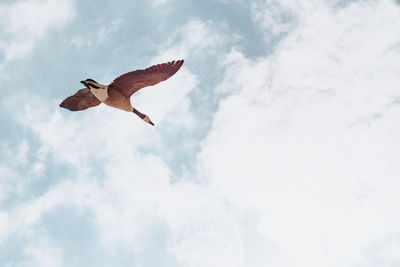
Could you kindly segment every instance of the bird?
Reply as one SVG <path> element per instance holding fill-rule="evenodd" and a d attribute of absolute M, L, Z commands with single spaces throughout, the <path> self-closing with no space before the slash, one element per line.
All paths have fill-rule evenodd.
<path fill-rule="evenodd" d="M 68 97 L 61 102 L 59 106 L 66 109 L 73 111 L 85 110 L 89 108 L 97 106 L 103 103 L 114 108 L 120 109 L 128 112 L 132 112 L 138 116 L 144 121 L 154 126 L 148 115 L 142 113 L 133 107 L 130 100 L 131 95 L 143 88 L 148 86 L 152 86 L 166 80 L 175 74 L 180 69 L 184 62 L 183 58 L 182 60 L 172 61 L 165 63 L 154 65 L 145 69 L 140 69 L 126 73 L 114 79 L 108 86 L 99 83 L 94 80 L 89 78 L 80 82 L 86 87 L 79 90 L 73 95 Z"/>

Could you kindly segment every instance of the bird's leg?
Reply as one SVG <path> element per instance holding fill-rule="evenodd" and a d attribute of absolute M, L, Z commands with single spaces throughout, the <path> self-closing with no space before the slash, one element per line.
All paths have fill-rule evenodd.
<path fill-rule="evenodd" d="M 144 114 L 140 112 L 134 108 L 133 108 L 132 112 L 136 114 L 138 116 L 144 121 L 154 126 L 154 124 L 147 115 Z"/>

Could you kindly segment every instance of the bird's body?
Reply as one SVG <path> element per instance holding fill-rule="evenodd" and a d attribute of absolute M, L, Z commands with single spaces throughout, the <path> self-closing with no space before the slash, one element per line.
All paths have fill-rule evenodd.
<path fill-rule="evenodd" d="M 98 84 L 101 86 L 101 87 L 97 89 L 91 88 L 89 87 L 92 94 L 99 100 L 105 104 L 109 96 L 108 93 L 108 86 Z"/>
<path fill-rule="evenodd" d="M 133 107 L 131 106 L 130 97 L 127 97 L 117 90 L 116 90 L 105 85 L 97 84 L 99 83 L 86 82 L 86 83 L 89 88 L 91 92 L 98 100 L 107 105 L 116 108 L 131 112 L 133 111 Z M 97 85 L 94 88 L 93 85 Z"/>
<path fill-rule="evenodd" d="M 67 98 L 59 105 L 62 107 L 74 111 L 82 110 L 99 105 L 101 102 L 109 106 L 130 112 L 132 112 L 139 116 L 144 121 L 154 125 L 150 120 L 148 116 L 139 112 L 131 106 L 130 96 L 137 91 L 144 87 L 154 85 L 169 78 L 177 72 L 183 64 L 184 60 L 179 60 L 153 66 L 144 70 L 138 70 L 124 74 L 115 79 L 110 85 L 103 85 L 98 83 L 92 79 L 88 79 L 80 82 L 86 86 L 86 88 L 77 91 L 74 95 Z"/>

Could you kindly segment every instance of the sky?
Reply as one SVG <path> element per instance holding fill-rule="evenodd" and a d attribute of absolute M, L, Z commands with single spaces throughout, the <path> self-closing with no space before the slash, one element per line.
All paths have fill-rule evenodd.
<path fill-rule="evenodd" d="M 2 0 L 0 4 L 0 193 L 0 267 L 25 267 L 185 266 L 274 267 L 400 266 L 400 0 L 154 0 L 145 1 L 83 0 Z M 135 115 L 103 105 L 80 112 L 71 112 L 58 106 L 63 99 L 82 87 L 79 81 L 90 78 L 106 85 L 122 73 L 177 59 L 186 60 L 181 69 L 167 81 L 140 91 L 132 96 L 133 106 L 150 117 L 156 127 L 146 124 Z"/>

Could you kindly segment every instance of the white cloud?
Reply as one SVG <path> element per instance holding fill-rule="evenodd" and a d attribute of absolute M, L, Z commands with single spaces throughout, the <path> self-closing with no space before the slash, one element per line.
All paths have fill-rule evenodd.
<path fill-rule="evenodd" d="M 24 252 L 27 256 L 30 259 L 21 264 L 27 267 L 31 266 L 44 267 L 54 267 L 63 266 L 62 262 L 62 255 L 60 250 L 56 248 L 52 245 L 47 240 L 43 238 L 39 238 L 38 240 L 34 242 L 29 244 L 24 250 Z"/>
<path fill-rule="evenodd" d="M 29 232 L 30 227 L 39 223 L 42 215 L 52 211 L 56 206 L 64 204 L 93 210 L 103 231 L 103 240 L 105 244 L 122 239 L 130 244 L 145 226 L 137 222 L 137 228 L 131 226 L 147 208 L 154 211 L 156 203 L 160 200 L 154 195 L 147 196 L 148 192 L 156 192 L 155 185 L 160 185 L 160 195 L 169 188 L 169 169 L 160 157 L 144 154 L 141 150 L 159 146 L 162 141 L 158 125 L 162 122 L 168 127 L 176 129 L 188 129 L 194 120 L 189 110 L 190 104 L 188 95 L 197 85 L 196 77 L 184 66 L 174 77 L 156 87 L 146 88 L 146 93 L 136 95 L 132 100 L 135 107 L 150 116 L 156 124 L 155 128 L 148 126 L 133 114 L 113 109 L 102 105 L 95 109 L 77 113 L 68 113 L 59 109 L 57 103 L 53 102 L 50 108 L 42 104 L 41 100 L 33 96 L 15 95 L 7 100 L 8 108 L 12 109 L 17 102 L 30 103 L 14 114 L 14 119 L 31 130 L 39 138 L 41 146 L 34 151 L 37 161 L 29 162 L 29 169 L 39 173 L 43 168 L 43 162 L 51 158 L 56 162 L 71 164 L 76 170 L 78 177 L 73 183 L 67 182 L 59 184 L 36 199 L 16 208 L 11 214 L 13 224 L 4 235 L 16 231 Z M 100 173 L 105 172 L 104 186 L 90 183 L 89 178 L 95 170 L 89 167 L 95 162 L 105 162 L 100 167 Z M 23 141 L 15 153 L 21 164 L 26 164 L 29 147 Z M 120 225 L 115 226 L 115 220 L 120 217 Z M 112 204 L 105 200 L 116 199 Z M 131 193 L 138 190 L 135 198 Z M 11 172 L 14 168 L 3 168 Z M 146 197 L 149 201 L 143 202 Z"/>
<path fill-rule="evenodd" d="M 229 262 L 231 266 L 241 266 L 240 230 L 230 211 L 225 211 L 224 201 L 205 187 L 191 182 L 171 183 L 171 171 L 162 158 L 164 157 L 142 152 L 161 146 L 163 137 L 157 128 L 149 127 L 132 114 L 101 106 L 89 111 L 78 113 L 53 112 L 33 96 L 30 100 L 23 111 L 17 112 L 16 119 L 22 124 L 28 127 L 40 139 L 42 158 L 52 158 L 57 162 L 73 165 L 78 174 L 77 178 L 59 183 L 39 197 L 14 209 L 9 215 L 12 222 L 8 232 L 16 231 L 21 235 L 29 235 L 33 226 L 39 224 L 43 215 L 50 212 L 60 205 L 71 205 L 80 209 L 89 210 L 94 216 L 101 233 L 101 244 L 111 251 L 122 243 L 133 247 L 139 254 L 147 240 L 153 221 L 159 219 L 166 222 L 171 235 L 164 253 L 169 253 L 187 266 L 219 266 L 225 262 Z M 135 107 L 148 114 L 157 125 L 159 121 L 176 130 L 182 129 L 189 130 L 195 121 L 190 111 L 190 101 L 188 95 L 197 85 L 197 77 L 185 66 L 172 78 L 156 87 L 150 87 L 132 99 Z M 175 44 L 186 53 L 212 47 L 221 37 L 209 32 L 211 28 L 198 21 L 187 24 L 193 33 L 198 33 L 203 40 L 211 39 L 196 50 L 195 45 L 185 26 L 184 35 L 178 33 L 174 35 L 183 38 Z M 99 170 L 105 177 L 92 177 L 94 171 L 88 167 L 93 166 L 93 162 L 102 162 Z M 14 99 L 9 99 L 8 103 L 22 100 L 20 95 Z M 209 247 L 209 240 L 213 240 L 214 246 Z M 146 111 L 146 106 L 152 108 Z"/>
<path fill-rule="evenodd" d="M 22 251 L 17 251 L 25 256 L 18 259 L 7 260 L 7 258 L 2 258 L 2 266 L 9 267 L 15 267 L 19 266 L 28 267 L 57 267 L 64 266 L 63 263 L 62 251 L 54 246 L 49 240 L 48 236 L 45 232 L 41 232 L 40 236 L 35 234 L 27 241 Z"/>
<path fill-rule="evenodd" d="M 0 201 L 7 197 L 10 192 L 15 190 L 14 186 L 12 185 L 14 180 L 16 176 L 15 172 L 10 168 L 2 164 L 0 164 Z"/>
<path fill-rule="evenodd" d="M 218 56 L 217 52 L 223 47 L 240 39 L 241 37 L 234 33 L 229 31 L 228 26 L 223 23 L 218 23 L 211 21 L 205 21 L 197 19 L 192 19 L 176 31 L 167 42 L 160 45 L 159 49 L 160 53 L 153 60 L 154 63 L 161 62 L 172 58 L 181 59 L 181 58 L 186 59 L 189 57 L 197 57 L 206 50 L 209 55 L 214 53 Z"/>
<path fill-rule="evenodd" d="M 306 4 L 305 1 L 300 1 L 286 0 L 282 1 L 268 0 L 263 1 L 251 1 L 250 8 L 253 19 L 263 30 L 264 28 L 264 33 L 268 33 L 276 35 L 289 32 L 292 28 L 296 26 L 296 20 L 297 12 L 301 13 L 305 11 L 302 4 Z"/>
<path fill-rule="evenodd" d="M 387 243 L 388 244 L 383 245 L 378 254 L 382 259 L 389 261 L 396 261 L 400 262 L 400 240 L 395 238 L 391 238 L 393 239 Z"/>
<path fill-rule="evenodd" d="M 10 231 L 9 226 L 9 222 L 8 215 L 6 213 L 2 212 L 0 212 L 0 243 L 2 243 L 5 237 Z M 0 192 L 1 194 L 3 193 L 1 192 Z"/>
<path fill-rule="evenodd" d="M 145 93 L 143 91 L 132 97 L 132 103 L 138 110 L 149 115 L 151 119 L 155 118 L 154 123 L 163 123 L 167 127 L 176 129 L 176 127 L 183 128 L 189 130 L 193 128 L 194 122 L 193 114 L 191 113 L 190 108 L 191 102 L 188 95 L 191 91 L 195 89 L 198 83 L 195 75 L 188 71 L 184 63 L 184 65 L 175 75 L 165 82 L 161 83 L 154 87 L 147 87 Z"/>
<path fill-rule="evenodd" d="M 400 82 L 399 51 L 393 49 L 399 43 L 400 9 L 393 3 L 388 1 L 357 3 L 336 11 L 320 4 L 314 5 L 307 16 L 301 17 L 299 23 L 280 44 L 273 55 L 256 61 L 251 61 L 238 52 L 231 53 L 225 61 L 227 69 L 224 81 L 219 87 L 220 92 L 229 93 L 229 97 L 221 101 L 212 129 L 205 142 L 199 160 L 199 166 L 205 180 L 239 207 L 252 210 L 260 215 L 260 221 L 257 226 L 258 233 L 277 247 L 281 254 L 278 266 L 350 266 L 362 263 L 369 258 L 365 249 L 379 238 L 400 233 L 400 218 L 397 204 L 400 185 L 397 178 L 400 170 L 396 161 L 399 156 L 400 143 L 397 138 L 400 128 L 397 117 L 399 113 L 398 92 Z M 263 260 L 264 264 L 270 264 L 269 257 L 265 256 Z"/>
<path fill-rule="evenodd" d="M 70 43 L 78 49 L 81 49 L 85 47 L 90 47 L 95 43 L 97 46 L 99 43 L 103 43 L 105 42 L 109 39 L 112 34 L 116 33 L 120 29 L 123 24 L 123 20 L 119 18 L 115 19 L 110 22 L 107 22 L 108 26 L 102 27 L 96 31 L 93 30 L 89 32 L 87 32 L 83 35 L 79 35 L 70 40 Z"/>
<path fill-rule="evenodd" d="M 33 48 L 37 40 L 45 35 L 50 30 L 60 27 L 73 18 L 75 12 L 72 0 L 46 0 L 42 1 L 36 0 L 32 0 L 28 1 L 20 1 L 10 4 L 4 4 L 0 5 L 0 24 L 7 35 L 8 38 L 0 42 L 0 48 L 4 51 L 6 60 L 9 60 L 22 57 L 28 54 Z"/>
<path fill-rule="evenodd" d="M 102 41 L 104 41 L 109 34 L 116 32 L 120 28 L 122 23 L 122 19 L 119 18 L 112 21 L 110 26 L 107 28 L 102 28 L 98 33 L 98 39 Z"/>
<path fill-rule="evenodd" d="M 23 140 L 18 147 L 18 151 L 15 158 L 18 163 L 19 164 L 23 165 L 27 163 L 28 159 L 27 158 L 27 154 L 29 151 L 29 145 L 27 141 L 25 140 Z"/>
<path fill-rule="evenodd" d="M 288 35 L 270 56 L 253 60 L 236 51 L 218 55 L 216 47 L 236 41 L 237 37 L 220 34 L 214 23 L 193 20 L 171 36 L 166 49 L 153 59 L 155 63 L 173 58 L 200 56 L 206 51 L 224 58 L 225 77 L 217 89 L 226 96 L 219 104 L 212 128 L 203 144 L 198 163 L 198 173 L 185 173 L 189 178 L 172 183 L 170 166 L 165 163 L 165 154 L 155 155 L 148 151 L 161 146 L 165 138 L 158 128 L 149 127 L 131 114 L 101 106 L 95 109 L 77 113 L 54 112 L 32 96 L 24 111 L 17 112 L 17 120 L 31 130 L 41 143 L 39 162 L 47 157 L 74 167 L 78 176 L 59 183 L 32 201 L 16 207 L 13 211 L 0 217 L 5 218 L 0 236 L 4 238 L 13 231 L 29 236 L 43 216 L 61 205 L 69 205 L 93 214 L 103 245 L 109 252 L 123 244 L 131 247 L 139 254 L 144 248 L 155 221 L 162 221 L 168 230 L 165 252 L 172 254 L 182 266 L 354 266 L 375 261 L 366 253 L 371 244 L 400 232 L 398 167 L 400 126 L 398 120 L 399 49 L 399 9 L 389 1 L 357 3 L 336 11 L 322 4 L 285 1 L 273 4 L 284 10 L 293 11 L 298 4 L 305 4 L 309 9 L 304 17 L 295 13 L 297 25 L 279 28 L 277 32 L 288 31 Z M 182 122 L 187 122 L 186 131 L 198 122 L 191 112 L 188 94 L 197 87 L 197 77 L 185 64 L 182 69 L 168 81 L 135 96 L 133 103 L 156 122 L 168 122 L 172 128 L 181 129 Z M 60 250 L 51 247 L 51 242 L 38 240 L 37 251 L 30 246 L 25 251 L 33 258 L 43 252 L 47 260 L 37 264 L 57 266 L 63 260 Z M 398 245 L 396 240 L 378 246 L 378 260 L 394 261 Z M 22 163 L 31 148 L 19 148 Z M 262 11 L 256 21 L 260 26 L 264 20 Z M 98 166 L 102 177 L 98 177 L 94 165 Z"/>

